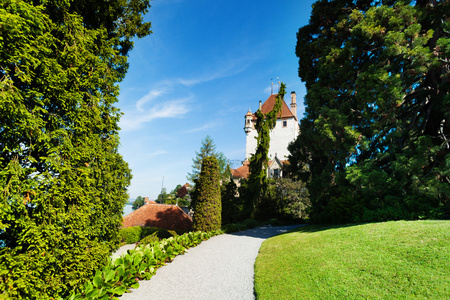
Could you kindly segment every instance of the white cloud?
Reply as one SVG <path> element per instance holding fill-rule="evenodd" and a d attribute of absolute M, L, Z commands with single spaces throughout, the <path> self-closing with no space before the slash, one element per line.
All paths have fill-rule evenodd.
<path fill-rule="evenodd" d="M 164 150 L 157 150 L 155 151 L 150 153 L 146 153 L 145 156 L 148 157 L 154 157 L 160 155 L 167 154 L 168 152 Z"/>
<path fill-rule="evenodd" d="M 218 123 L 216 122 L 210 122 L 206 124 L 205 124 L 202 126 L 191 129 L 186 131 L 188 133 L 193 133 L 207 130 L 218 126 Z"/>
<path fill-rule="evenodd" d="M 155 89 L 150 91 L 144 96 L 139 99 L 136 103 L 136 107 L 139 111 L 143 111 L 143 105 L 149 102 L 151 102 L 155 99 L 167 92 L 167 90 L 165 87 L 161 87 L 163 88 Z"/>
<path fill-rule="evenodd" d="M 136 130 L 141 128 L 143 124 L 148 123 L 156 119 L 163 118 L 177 118 L 181 117 L 186 114 L 191 110 L 189 103 L 191 101 L 191 97 L 168 101 L 154 105 L 149 109 L 126 113 L 122 118 L 119 125 L 123 131 L 129 131 Z"/>
<path fill-rule="evenodd" d="M 208 82 L 214 80 L 231 76 L 238 74 L 246 70 L 250 66 L 251 62 L 258 58 L 256 57 L 238 57 L 240 58 L 231 59 L 227 60 L 220 65 L 209 69 L 214 69 L 214 72 L 206 72 L 199 76 L 193 78 L 185 79 L 187 78 L 178 79 L 181 84 L 188 87 L 196 85 L 201 83 Z"/>

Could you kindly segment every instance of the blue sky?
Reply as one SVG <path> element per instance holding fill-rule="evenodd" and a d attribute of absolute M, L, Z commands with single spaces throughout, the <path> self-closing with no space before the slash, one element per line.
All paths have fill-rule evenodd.
<path fill-rule="evenodd" d="M 258 107 L 259 100 L 265 101 L 269 97 L 272 77 L 276 89 L 279 80 L 287 85 L 287 100 L 291 91 L 297 92 L 298 116 L 302 116 L 304 111 L 303 100 L 306 91 L 297 74 L 299 59 L 295 56 L 296 32 L 308 22 L 313 1 L 288 0 L 272 1 L 219 0 L 215 1 L 197 0 L 153 0 L 145 19 L 152 23 L 152 34 L 142 39 L 137 39 L 129 58 L 130 67 L 126 77 L 120 84 L 121 90 L 117 106 L 125 113 L 119 124 L 121 144 L 119 151 L 132 169 L 133 178 L 129 190 L 130 198 L 145 196 L 155 199 L 160 192 L 164 180 L 164 187 L 171 192 L 177 185 L 187 183 L 186 174 L 192 170 L 192 160 L 200 149 L 202 140 L 208 135 L 213 139 L 218 150 L 224 153 L 234 166 L 245 158 L 244 116 L 250 107 L 253 113 Z"/>

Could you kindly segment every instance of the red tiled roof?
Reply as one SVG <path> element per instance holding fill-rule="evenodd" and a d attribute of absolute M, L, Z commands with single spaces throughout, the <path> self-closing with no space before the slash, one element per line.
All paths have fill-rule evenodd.
<path fill-rule="evenodd" d="M 243 178 L 247 179 L 250 173 L 249 168 L 249 161 L 247 160 L 242 164 L 244 165 L 236 169 L 231 169 L 231 171 L 233 178 Z"/>
<path fill-rule="evenodd" d="M 271 94 L 268 99 L 262 104 L 261 111 L 265 114 L 269 113 L 273 108 L 275 104 L 276 100 L 277 94 Z M 277 117 L 278 118 L 280 119 L 295 118 L 291 111 L 283 99 L 282 104 L 281 111 Z M 253 120 L 256 120 L 256 117 L 254 113 L 253 116 Z"/>
<path fill-rule="evenodd" d="M 154 227 L 172 230 L 190 230 L 192 225 L 192 219 L 179 207 L 175 205 L 159 204 L 146 204 L 123 218 L 123 228 L 135 226 Z"/>

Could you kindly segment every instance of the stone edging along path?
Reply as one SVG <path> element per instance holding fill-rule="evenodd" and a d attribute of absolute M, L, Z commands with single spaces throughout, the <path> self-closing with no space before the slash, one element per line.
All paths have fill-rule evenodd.
<path fill-rule="evenodd" d="M 265 239 L 298 227 L 301 225 L 291 225 L 292 226 L 269 227 L 260 227 L 231 234 L 224 234 L 215 236 L 195 247 L 188 250 L 185 254 L 177 256 L 172 262 L 157 270 L 156 274 L 149 281 L 140 281 L 140 287 L 123 295 L 118 299 L 125 300 L 138 300 L 152 299 L 171 300 L 188 299 L 192 300 L 221 299 L 255 299 L 254 292 L 254 264 L 261 245 Z"/>

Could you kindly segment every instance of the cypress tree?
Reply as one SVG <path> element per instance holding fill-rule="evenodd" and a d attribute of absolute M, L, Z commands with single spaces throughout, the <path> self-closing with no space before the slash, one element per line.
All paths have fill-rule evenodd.
<path fill-rule="evenodd" d="M 212 156 L 210 156 L 203 159 L 200 175 L 196 187 L 197 195 L 194 208 L 193 227 L 193 231 L 206 231 L 219 230 L 221 227 L 221 210 L 222 212 L 221 201 L 220 176 L 219 175 L 217 159 Z"/>

